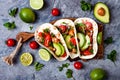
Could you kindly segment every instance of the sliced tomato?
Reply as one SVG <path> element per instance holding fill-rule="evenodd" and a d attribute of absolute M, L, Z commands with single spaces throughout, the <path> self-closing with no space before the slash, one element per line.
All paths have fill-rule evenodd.
<path fill-rule="evenodd" d="M 61 31 L 61 32 L 65 32 L 67 30 L 67 26 L 63 25 L 59 26 L 59 27 Z"/>
<path fill-rule="evenodd" d="M 74 45 L 76 45 L 76 41 L 74 37 L 73 36 L 70 40 L 70 42 Z"/>
<path fill-rule="evenodd" d="M 90 31 L 93 30 L 93 26 L 91 22 L 86 22 L 85 25 L 86 25 L 86 29 Z"/>
<path fill-rule="evenodd" d="M 51 35 L 49 33 L 45 33 L 45 39 L 44 44 L 47 48 L 48 47 L 50 42 L 51 42 Z"/>
<path fill-rule="evenodd" d="M 43 37 L 43 33 L 41 32 L 39 32 L 39 37 Z"/>
<path fill-rule="evenodd" d="M 83 55 L 88 56 L 86 55 L 91 55 L 92 54 L 89 50 L 85 50 L 84 52 L 83 50 Z"/>
<path fill-rule="evenodd" d="M 67 56 L 66 52 L 60 57 L 66 57 Z"/>

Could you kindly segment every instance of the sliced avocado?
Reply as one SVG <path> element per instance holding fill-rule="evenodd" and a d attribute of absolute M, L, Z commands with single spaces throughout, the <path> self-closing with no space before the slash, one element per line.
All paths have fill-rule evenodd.
<path fill-rule="evenodd" d="M 94 11 L 94 15 L 96 18 L 97 19 L 100 21 L 104 23 L 109 23 L 110 21 L 110 16 L 109 9 L 107 5 L 101 2 L 99 2 L 95 4 Z"/>
<path fill-rule="evenodd" d="M 85 35 L 82 33 L 78 33 L 77 36 L 80 41 L 79 44 L 79 46 L 81 49 L 86 42 Z"/>
<path fill-rule="evenodd" d="M 56 49 L 55 54 L 59 57 L 62 53 L 61 46 L 60 48 L 59 43 L 53 43 L 53 47 Z"/>
<path fill-rule="evenodd" d="M 72 46 L 70 44 L 70 40 L 71 36 L 69 35 L 68 34 L 65 38 L 66 46 L 67 44 L 68 49 L 72 49 Z"/>
<path fill-rule="evenodd" d="M 59 45 L 61 48 L 61 55 L 59 56 L 62 56 L 63 55 L 65 51 L 64 46 L 59 43 Z"/>
<path fill-rule="evenodd" d="M 97 37 L 97 41 L 99 45 L 102 43 L 102 32 L 99 32 Z"/>
<path fill-rule="evenodd" d="M 90 43 L 90 39 L 88 35 L 86 35 L 86 42 L 81 49 L 83 51 L 89 47 Z"/>

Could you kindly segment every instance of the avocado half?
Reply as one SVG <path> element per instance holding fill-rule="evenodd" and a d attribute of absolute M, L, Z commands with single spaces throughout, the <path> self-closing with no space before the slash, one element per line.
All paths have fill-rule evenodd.
<path fill-rule="evenodd" d="M 109 9 L 107 5 L 101 2 L 99 2 L 95 4 L 94 10 L 94 14 L 95 18 L 104 23 L 109 23 L 110 21 L 110 16 Z M 106 11 L 105 12 L 104 16 L 99 15 L 98 12 L 98 11 L 101 7 L 102 8 Z"/>

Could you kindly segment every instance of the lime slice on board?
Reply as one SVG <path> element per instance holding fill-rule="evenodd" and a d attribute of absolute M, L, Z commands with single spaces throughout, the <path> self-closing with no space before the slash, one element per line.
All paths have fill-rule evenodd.
<path fill-rule="evenodd" d="M 22 65 L 27 66 L 28 66 L 33 62 L 33 58 L 31 54 L 29 53 L 24 53 L 20 56 L 20 60 L 22 64 Z"/>
<path fill-rule="evenodd" d="M 42 8 L 44 4 L 44 1 L 42 0 L 30 0 L 30 4 L 31 8 L 36 9 L 34 10 L 38 10 Z"/>
<path fill-rule="evenodd" d="M 45 61 L 49 61 L 51 57 L 51 54 L 45 49 L 40 49 L 39 51 L 39 55 L 41 59 Z"/>

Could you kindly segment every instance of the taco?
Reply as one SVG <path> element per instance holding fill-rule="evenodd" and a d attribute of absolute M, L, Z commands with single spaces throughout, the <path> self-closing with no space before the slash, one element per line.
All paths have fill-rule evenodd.
<path fill-rule="evenodd" d="M 52 24 L 48 23 L 45 23 L 41 25 L 36 29 L 34 36 L 35 34 L 35 41 L 39 43 L 38 44 L 47 49 L 58 61 L 62 61 L 66 60 L 69 56 L 69 53 L 66 45 L 64 40 L 62 36 L 56 27 L 55 28 Z"/>
<path fill-rule="evenodd" d="M 57 20 L 54 24 L 54 26 L 58 28 L 58 29 L 62 35 L 66 43 L 68 50 L 70 54 L 70 57 L 73 59 L 77 57 L 79 57 L 80 53 L 79 52 L 77 38 L 75 26 L 73 21 L 69 19 L 59 19 L 61 20 Z"/>
<path fill-rule="evenodd" d="M 83 59 L 90 59 L 94 57 L 96 56 L 94 55 L 96 55 L 98 50 L 97 39 L 98 30 L 98 26 L 96 22 L 90 18 L 79 18 L 75 20 L 74 23 L 76 27 L 77 34 L 78 44 L 80 52 L 80 58 Z"/>

